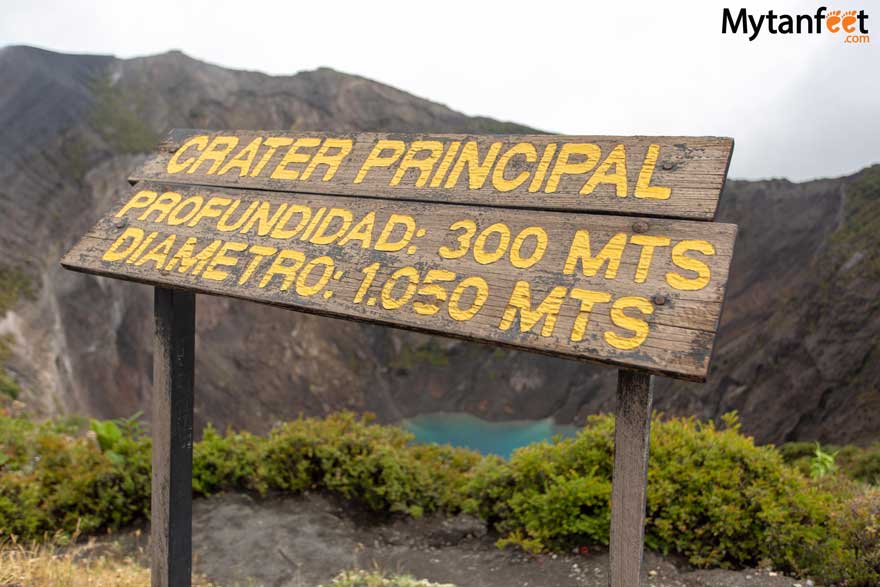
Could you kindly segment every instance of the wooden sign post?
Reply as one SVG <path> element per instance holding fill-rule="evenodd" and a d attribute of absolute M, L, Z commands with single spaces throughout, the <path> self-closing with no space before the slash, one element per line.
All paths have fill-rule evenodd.
<path fill-rule="evenodd" d="M 731 139 L 680 137 L 500 136 L 177 131 L 173 131 L 131 179 L 135 187 L 68 252 L 61 263 L 69 269 L 145 283 L 156 286 L 156 335 L 153 425 L 153 585 L 189 585 L 191 566 L 191 470 L 195 292 L 228 296 L 319 314 L 388 325 L 620 367 L 612 497 L 611 585 L 637 585 L 642 559 L 652 373 L 705 382 L 722 307 L 736 231 L 733 225 L 712 223 L 733 147 Z"/>
<path fill-rule="evenodd" d="M 153 553 L 151 564 L 152 585 L 159 586 L 190 585 L 191 570 L 193 402 L 195 322 L 195 294 L 185 291 L 155 287 L 155 329 L 152 425 L 151 542 Z"/>

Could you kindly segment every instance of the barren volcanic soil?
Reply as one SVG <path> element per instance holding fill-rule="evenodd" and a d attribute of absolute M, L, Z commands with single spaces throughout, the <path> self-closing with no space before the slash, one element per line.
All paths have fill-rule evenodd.
<path fill-rule="evenodd" d="M 383 520 L 335 498 L 312 494 L 301 497 L 257 499 L 235 493 L 194 501 L 193 533 L 194 571 L 223 587 L 314 587 L 327 583 L 341 571 L 357 568 L 374 569 L 462 587 L 608 587 L 608 554 L 604 549 L 591 548 L 587 554 L 531 556 L 515 548 L 499 549 L 493 544 L 498 537 L 487 534 L 484 524 L 478 519 L 462 516 L 451 518 L 429 516 L 420 520 L 407 519 Z M 694 570 L 681 562 L 648 552 L 644 561 L 642 586 L 647 587 L 804 587 L 811 583 L 783 576 L 768 569 L 722 570 Z M 142 563 L 149 565 L 146 531 L 137 536 L 132 531 L 121 537 L 126 550 L 139 553 Z"/>

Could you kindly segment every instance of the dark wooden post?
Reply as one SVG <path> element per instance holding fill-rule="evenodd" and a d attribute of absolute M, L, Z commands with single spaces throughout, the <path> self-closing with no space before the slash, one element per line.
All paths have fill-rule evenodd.
<path fill-rule="evenodd" d="M 152 465 L 151 542 L 152 550 L 151 581 L 152 587 L 189 587 L 191 583 L 193 390 L 194 360 L 195 293 L 155 287 L 155 336 L 152 411 Z"/>
<path fill-rule="evenodd" d="M 610 587 L 635 587 L 639 585 L 643 557 L 649 439 L 653 385 L 653 376 L 637 371 L 620 369 L 618 375 L 617 401 L 615 430 L 610 547 Z"/>

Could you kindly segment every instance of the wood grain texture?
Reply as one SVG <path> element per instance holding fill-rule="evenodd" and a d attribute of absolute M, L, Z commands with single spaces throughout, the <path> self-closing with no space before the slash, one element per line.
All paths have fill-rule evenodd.
<path fill-rule="evenodd" d="M 280 132 L 274 131 L 209 131 L 181 129 L 172 131 L 159 146 L 159 151 L 130 176 L 133 181 L 154 180 L 195 185 L 246 188 L 548 210 L 564 210 L 707 220 L 713 220 L 733 149 L 733 139 L 714 137 L 645 137 L 526 135 L 492 135 Z M 364 164 L 377 147 L 386 147 L 370 168 L 364 170 Z M 318 164 L 344 153 L 343 159 L 325 164 Z M 590 179 L 597 180 L 606 179 L 584 190 Z M 662 200 L 662 188 L 670 188 Z"/>
<path fill-rule="evenodd" d="M 155 336 L 152 411 L 152 484 L 151 507 L 151 546 L 152 550 L 151 587 L 188 587 L 191 583 L 191 554 L 193 403 L 195 321 L 195 293 L 157 287 L 155 291 Z"/>
<path fill-rule="evenodd" d="M 645 373 L 622 369 L 618 372 L 617 406 L 616 410 L 610 545 L 610 587 L 634 587 L 640 584 L 643 554 L 650 425 L 653 388 L 653 377 Z"/>
<path fill-rule="evenodd" d="M 343 317 L 651 371 L 693 380 L 705 379 L 721 309 L 736 229 L 733 225 L 700 222 L 515 210 L 295 194 L 147 184 L 140 185 L 93 228 L 61 261 L 66 268 L 141 282 L 251 300 L 319 314 Z M 714 249 L 712 256 L 691 252 L 707 271 L 704 287 L 691 291 L 673 288 L 669 274 L 693 277 L 698 273 L 674 265 L 672 253 L 680 243 L 703 241 Z M 593 256 L 614 241 L 621 245 L 616 274 L 609 273 L 610 261 L 589 273 L 581 257 L 589 247 Z M 623 348 L 639 333 L 611 308 L 622 299 L 642 299 L 642 306 L 622 310 L 623 314 L 644 319 L 646 338 L 634 348 Z M 186 271 L 179 252 L 190 238 L 192 255 L 215 242 L 212 259 L 225 257 L 221 265 L 192 263 Z M 227 204 L 211 212 L 223 216 L 170 225 L 192 213 L 195 201 Z M 657 246 L 640 283 L 635 279 L 646 248 L 632 242 L 647 238 L 666 239 L 668 246 Z M 247 218 L 247 210 L 264 210 L 264 218 L 276 217 L 276 225 L 241 224 L 232 231 L 219 231 Z M 350 217 L 349 228 L 333 241 L 324 243 L 344 219 L 320 229 L 332 213 Z M 179 199 L 180 203 L 165 219 L 145 201 L 152 197 L 154 202 Z M 370 247 L 362 239 L 345 242 L 371 218 Z M 288 254 L 292 276 L 271 271 L 280 256 Z M 398 250 L 380 250 L 381 233 L 396 220 L 387 240 Z M 125 234 L 140 232 L 145 240 L 155 233 L 149 246 L 137 246 Z M 604 297 L 587 310 L 582 300 L 585 290 Z M 155 261 L 154 249 L 173 235 L 173 241 Z M 112 259 L 107 254 L 132 249 L 131 256 Z M 532 315 L 547 298 L 546 313 Z M 285 219 L 283 211 L 298 213 Z"/>

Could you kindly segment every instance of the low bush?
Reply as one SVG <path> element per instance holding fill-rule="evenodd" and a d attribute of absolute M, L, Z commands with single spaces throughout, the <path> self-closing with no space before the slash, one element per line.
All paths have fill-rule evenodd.
<path fill-rule="evenodd" d="M 828 551 L 815 572 L 830 584 L 836 584 L 858 586 L 873 586 L 880 585 L 880 491 L 872 488 L 857 493 L 833 513 L 831 527 L 835 534 L 835 548 Z"/>
<path fill-rule="evenodd" d="M 847 475 L 857 480 L 874 485 L 880 485 L 880 444 L 875 444 L 867 448 L 853 447 L 849 446 L 842 448 L 838 458 L 841 467 Z"/>
<path fill-rule="evenodd" d="M 788 442 L 779 447 L 780 452 L 785 462 L 801 471 L 806 475 L 810 474 L 813 463 L 816 458 L 816 451 L 818 447 L 824 454 L 834 455 L 834 464 L 842 473 L 848 477 L 861 482 L 874 485 L 880 485 L 880 442 L 867 447 L 851 445 L 840 446 L 830 445 L 817 446 L 817 443 L 799 442 Z"/>
<path fill-rule="evenodd" d="M 509 461 L 461 449 L 413 444 L 411 435 L 398 428 L 373 424 L 369 419 L 344 412 L 322 419 L 302 418 L 276 427 L 266 437 L 231 431 L 223 435 L 209 426 L 194 447 L 193 488 L 197 496 L 226 491 L 298 493 L 323 490 L 357 501 L 376 512 L 417 516 L 432 512 L 478 514 L 502 534 L 501 545 L 516 544 L 530 551 L 567 550 L 574 546 L 608 543 L 614 424 L 612 416 L 593 416 L 576 438 L 536 444 L 517 450 Z M 877 585 L 880 554 L 878 535 L 878 492 L 833 472 L 814 480 L 783 462 L 783 453 L 772 447 L 759 447 L 740 433 L 736 417 L 727 417 L 722 427 L 689 419 L 653 419 L 648 486 L 646 541 L 650 549 L 682 555 L 698 566 L 742 566 L 769 560 L 778 569 L 823 577 L 828 582 L 857 586 Z M 82 423 L 55 421 L 36 423 L 24 418 L 0 417 L 0 531 L 33 540 L 47 534 L 117 528 L 149 514 L 150 444 L 134 420 L 93 423 L 88 433 Z"/>
<path fill-rule="evenodd" d="M 71 533 L 78 529 L 87 532 L 126 525 L 149 514 L 150 466 L 149 442 L 134 424 L 122 430 L 105 452 L 99 446 L 94 436 L 83 436 L 77 423 L 62 421 L 35 423 L 25 418 L 0 417 L 0 532 L 31 540 L 58 531 Z"/>
<path fill-rule="evenodd" d="M 414 445 L 410 434 L 397 427 L 371 425 L 368 418 L 360 418 L 350 413 L 338 413 L 323 420 L 303 418 L 277 426 L 265 439 L 245 433 L 232 433 L 222 436 L 212 428 L 207 428 L 202 442 L 196 444 L 194 451 L 194 490 L 207 496 L 221 490 L 249 490 L 264 494 L 270 490 L 296 494 L 309 490 L 324 490 L 361 502 L 376 512 L 403 513 L 418 517 L 426 512 L 456 511 L 463 499 L 464 476 L 482 459 L 478 453 L 446 446 Z"/>
<path fill-rule="evenodd" d="M 784 466 L 778 452 L 768 447 L 756 447 L 751 440 L 739 433 L 737 420 L 728 417 L 726 429 L 688 419 L 654 420 L 652 425 L 651 454 L 648 478 L 646 543 L 651 549 L 682 554 L 697 566 L 725 566 L 751 564 L 769 558 L 781 569 L 811 571 L 811 552 L 822 549 L 833 495 L 812 486 L 797 472 Z M 534 445 L 517 450 L 508 462 L 485 463 L 476 470 L 471 484 L 471 509 L 489 519 L 506 537 L 502 543 L 516 543 L 529 550 L 568 549 L 586 542 L 608 544 L 614 421 L 611 416 L 595 416 L 576 438 Z"/>

